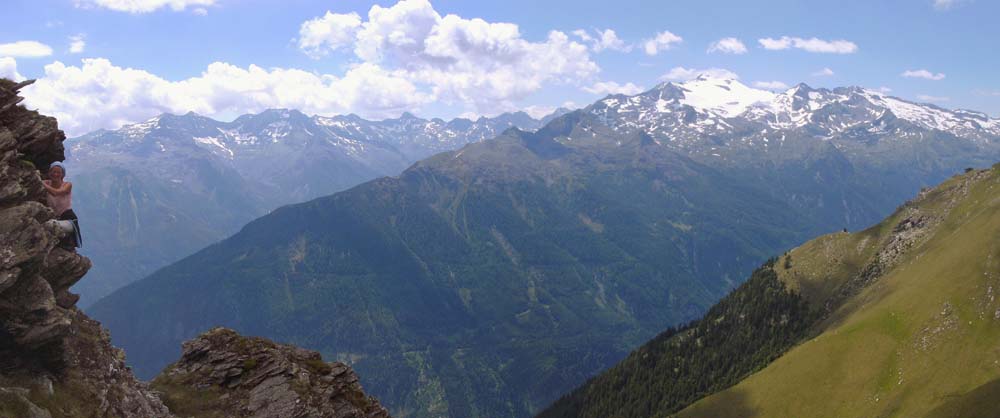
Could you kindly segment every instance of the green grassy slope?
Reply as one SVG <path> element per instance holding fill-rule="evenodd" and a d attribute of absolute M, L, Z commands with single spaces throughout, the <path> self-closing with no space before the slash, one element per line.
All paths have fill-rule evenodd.
<path fill-rule="evenodd" d="M 926 267 L 908 267 L 918 259 L 959 273 L 963 271 L 946 263 L 976 265 L 964 275 L 977 274 L 994 281 L 1000 280 L 995 264 L 976 264 L 978 260 L 993 260 L 991 253 L 961 252 L 933 257 L 952 257 L 945 260 L 927 258 L 931 248 L 941 245 L 988 247 L 997 230 L 991 223 L 1000 197 L 996 168 L 958 176 L 933 189 L 927 189 L 882 222 L 858 233 L 831 233 L 808 242 L 760 268 L 747 283 L 733 291 L 701 319 L 678 331 L 669 330 L 641 347 L 623 361 L 565 396 L 538 416 L 545 418 L 582 417 L 631 417 L 670 416 L 699 399 L 735 384 L 781 357 L 760 376 L 788 360 L 782 356 L 790 348 L 789 357 L 802 350 L 801 341 L 829 341 L 824 332 L 842 326 L 858 312 L 867 312 L 874 297 L 883 297 L 902 269 Z M 799 370 L 808 374 L 796 380 L 782 374 L 774 378 L 786 385 L 770 392 L 776 405 L 790 405 L 786 395 L 797 390 L 814 390 L 814 382 L 828 382 L 827 386 L 812 393 L 817 409 L 764 411 L 760 416 L 877 416 L 848 410 L 826 414 L 837 409 L 821 402 L 839 383 L 828 378 L 855 369 L 853 358 L 845 352 L 852 346 L 865 353 L 883 346 L 885 334 L 891 342 L 920 337 L 921 350 L 928 350 L 933 344 L 925 334 L 939 335 L 941 326 L 904 321 L 914 310 L 897 308 L 884 315 L 875 317 L 869 328 L 849 328 L 852 338 L 815 356 L 830 362 L 825 369 L 812 369 L 811 359 L 804 360 Z M 693 416 L 755 416 L 756 405 L 750 391 L 730 390 L 719 393 L 683 414 Z M 885 388 L 907 359 L 886 357 L 877 377 L 878 388 Z M 1000 309 L 980 304 L 977 315 L 1000 322 Z M 761 295 L 759 286 L 765 277 L 773 277 L 779 284 L 767 286 L 781 291 Z M 993 288 L 1000 291 L 1000 282 L 980 286 L 988 303 L 993 303 Z M 919 295 L 944 295 L 941 290 L 918 287 L 904 290 Z M 960 298 L 931 306 L 953 314 Z M 937 244 L 939 240 L 954 236 L 959 244 Z M 958 395 L 983 382 L 971 381 Z M 861 332 L 870 328 L 884 339 Z M 911 295 L 902 297 L 909 303 L 919 299 Z M 965 318 L 947 320 L 948 327 Z M 966 243 L 965 234 L 978 240 Z M 771 381 L 759 385 L 770 389 Z M 802 305 L 793 311 L 787 307 Z M 856 381 L 845 386 L 855 388 Z"/>
<path fill-rule="evenodd" d="M 988 404 L 1000 372 L 1000 236 L 1000 164 L 989 170 L 975 171 L 952 179 L 905 205 L 885 222 L 858 234 L 838 234 L 817 239 L 791 252 L 791 267 L 781 278 L 811 301 L 832 308 L 828 318 L 816 326 L 815 337 L 800 344 L 771 364 L 732 388 L 702 400 L 677 415 L 684 417 L 875 417 L 957 416 L 956 411 L 968 411 L 961 416 L 995 416 L 995 400 Z"/>

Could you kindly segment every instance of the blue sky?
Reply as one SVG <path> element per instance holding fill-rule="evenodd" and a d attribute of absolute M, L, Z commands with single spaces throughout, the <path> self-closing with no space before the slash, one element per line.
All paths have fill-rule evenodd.
<path fill-rule="evenodd" d="M 0 75 L 40 79 L 25 92 L 29 105 L 56 116 L 71 135 L 146 119 L 160 113 L 194 111 L 222 119 L 271 107 L 291 107 L 318 114 L 356 113 L 369 118 L 393 117 L 406 110 L 421 116 L 451 118 L 526 109 L 538 114 L 562 104 L 588 105 L 609 92 L 636 92 L 668 79 L 678 81 L 705 69 L 728 70 L 744 83 L 778 89 L 801 82 L 822 87 L 853 85 L 890 89 L 892 95 L 951 108 L 971 108 L 1000 117 L 1000 56 L 998 52 L 1000 2 L 984 0 L 752 1 L 468 1 L 238 0 L 5 0 L 5 14 L 18 17 L 0 26 Z M 726 37 L 725 48 L 709 52 L 710 45 Z M 609 29 L 615 33 L 602 45 L 596 40 Z M 649 49 L 647 43 L 658 36 L 662 42 Z"/>

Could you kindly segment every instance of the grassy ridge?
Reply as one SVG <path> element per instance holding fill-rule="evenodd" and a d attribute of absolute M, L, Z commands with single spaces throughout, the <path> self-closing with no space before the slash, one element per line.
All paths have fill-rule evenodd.
<path fill-rule="evenodd" d="M 848 297 L 821 325 L 819 335 L 798 346 L 760 372 L 728 390 L 706 398 L 678 414 L 683 417 L 885 417 L 950 416 L 958 406 L 982 413 L 983 400 L 1000 376 L 1000 241 L 1000 165 L 988 170 L 971 172 L 950 180 L 922 196 L 873 229 L 837 240 L 816 240 L 792 252 L 793 264 L 800 259 L 804 269 L 784 275 L 790 286 L 813 290 L 812 300 L 836 295 L 819 282 L 826 277 L 842 280 L 844 276 L 826 276 L 823 272 L 842 270 L 853 263 L 853 252 L 867 253 L 862 242 L 873 237 L 891 238 L 908 233 L 901 226 L 910 220 L 923 219 L 927 232 L 911 244 L 879 278 Z"/>
<path fill-rule="evenodd" d="M 718 392 L 682 412 L 681 417 L 768 417 L 919 416 L 942 399 L 953 399 L 971 409 L 991 386 L 976 388 L 999 371 L 1000 346 L 994 336 L 1000 322 L 1000 272 L 1000 255 L 992 239 L 1000 229 L 997 217 L 1000 194 L 998 168 L 964 174 L 923 192 L 880 223 L 857 233 L 833 233 L 814 239 L 760 268 L 749 281 L 712 308 L 704 318 L 679 331 L 671 329 L 632 353 L 627 359 L 551 405 L 540 418 L 668 416 L 711 393 Z M 958 361 L 953 387 L 946 392 L 928 391 L 928 384 L 949 368 Z M 764 278 L 772 278 L 784 298 L 762 299 L 751 296 Z M 735 312 L 742 318 L 781 318 L 793 326 L 770 328 L 755 320 L 725 323 Z M 803 308 L 790 317 L 784 300 L 796 300 Z M 732 389 L 719 392 L 763 367 L 762 371 Z M 950 340 L 963 334 L 971 339 L 954 345 Z M 929 402 L 913 402 L 911 390 Z M 888 301 L 897 301 L 900 306 L 882 307 Z M 717 334 L 725 338 L 703 338 Z"/>

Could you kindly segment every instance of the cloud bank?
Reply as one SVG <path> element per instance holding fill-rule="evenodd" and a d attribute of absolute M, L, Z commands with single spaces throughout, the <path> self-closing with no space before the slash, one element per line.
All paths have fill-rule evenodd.
<path fill-rule="evenodd" d="M 211 63 L 201 75 L 178 81 L 169 81 L 143 70 L 115 66 L 108 59 L 83 59 L 82 66 L 76 67 L 57 62 L 45 66 L 45 76 L 23 91 L 29 106 L 56 117 L 65 131 L 71 136 L 102 128 L 116 128 L 124 124 L 144 120 L 161 113 L 184 113 L 191 111 L 210 116 L 256 112 L 271 108 L 292 108 L 315 114 L 363 113 L 370 117 L 389 117 L 430 102 L 434 97 L 419 90 L 410 82 L 369 64 L 363 64 L 350 69 L 342 76 L 310 73 L 302 70 L 277 68 L 267 69 L 253 65 L 243 68 L 221 62 Z"/>
<path fill-rule="evenodd" d="M 321 73 L 289 68 L 240 67 L 223 62 L 211 63 L 199 76 L 172 81 L 142 69 L 119 67 L 106 58 L 83 59 L 79 66 L 57 62 L 47 65 L 39 81 L 24 91 L 28 104 L 60 119 L 61 125 L 71 136 L 102 128 L 111 129 L 163 113 L 184 113 L 191 111 L 208 116 L 230 116 L 272 108 L 295 108 L 307 113 L 329 115 L 353 112 L 368 118 L 394 117 L 405 111 L 418 111 L 423 106 L 440 103 L 466 109 L 468 113 L 491 114 L 517 109 L 516 103 L 547 85 L 592 83 L 600 69 L 590 56 L 591 50 L 620 48 L 613 31 L 603 31 L 590 47 L 554 30 L 538 41 L 523 38 L 517 25 L 438 14 L 427 0 L 403 0 L 390 7 L 372 6 L 366 18 L 355 13 L 339 14 L 330 12 L 302 23 L 296 44 L 305 54 L 318 59 L 331 53 L 346 54 L 352 59 L 342 73 Z M 199 4 L 213 4 L 211 0 L 169 2 L 122 2 L 114 6 L 130 10 L 146 10 L 156 4 L 177 9 Z M 629 91 L 635 87 L 597 83 L 589 88 Z"/>

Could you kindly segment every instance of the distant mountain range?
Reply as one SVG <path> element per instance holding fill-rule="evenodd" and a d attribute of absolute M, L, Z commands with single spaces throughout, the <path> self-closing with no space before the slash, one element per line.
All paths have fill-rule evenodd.
<path fill-rule="evenodd" d="M 748 88 L 737 81 L 702 77 L 683 84 L 667 83 L 635 96 L 616 95 L 556 118 L 534 133 L 511 129 L 494 140 L 478 142 L 422 160 L 394 178 L 382 178 L 327 197 L 282 208 L 247 225 L 242 231 L 111 295 L 93 306 L 92 313 L 110 328 L 141 376 L 151 376 L 174 357 L 179 342 L 217 324 L 321 351 L 326 357 L 353 363 L 369 388 L 395 415 L 473 417 L 526 416 L 536 412 L 666 328 L 697 318 L 769 257 L 822 232 L 860 228 L 877 222 L 911 195 L 970 166 L 984 166 L 1000 159 L 998 122 L 980 114 L 912 103 L 860 88 L 814 89 L 801 85 L 780 94 Z"/>
<path fill-rule="evenodd" d="M 921 187 L 936 184 L 966 166 L 988 166 L 1000 152 L 1000 121 L 977 111 L 947 110 L 933 105 L 913 103 L 862 87 L 815 89 L 802 84 L 780 93 L 750 88 L 735 80 L 702 76 L 685 83 L 665 83 L 636 96 L 612 95 L 584 109 L 615 131 L 624 135 L 641 133 L 665 148 L 674 149 L 697 161 L 740 177 L 759 179 L 778 198 L 850 229 L 861 228 L 877 221 L 891 209 Z"/>
<path fill-rule="evenodd" d="M 89 278 L 73 289 L 81 294 L 84 307 L 114 290 L 235 232 L 247 222 L 282 205 L 327 195 L 381 176 L 396 175 L 411 164 L 430 155 L 494 137 L 511 127 L 534 131 L 549 120 L 568 111 L 560 109 L 539 121 L 522 112 L 503 114 L 493 118 L 441 120 L 424 120 L 407 113 L 396 119 L 369 121 L 356 116 L 310 117 L 293 110 L 270 110 L 254 115 L 244 115 L 231 122 L 222 122 L 191 113 L 184 115 L 164 115 L 113 131 L 100 131 L 66 141 L 70 179 L 75 182 L 75 208 L 81 217 L 86 240 L 83 252 L 96 262 Z"/>

